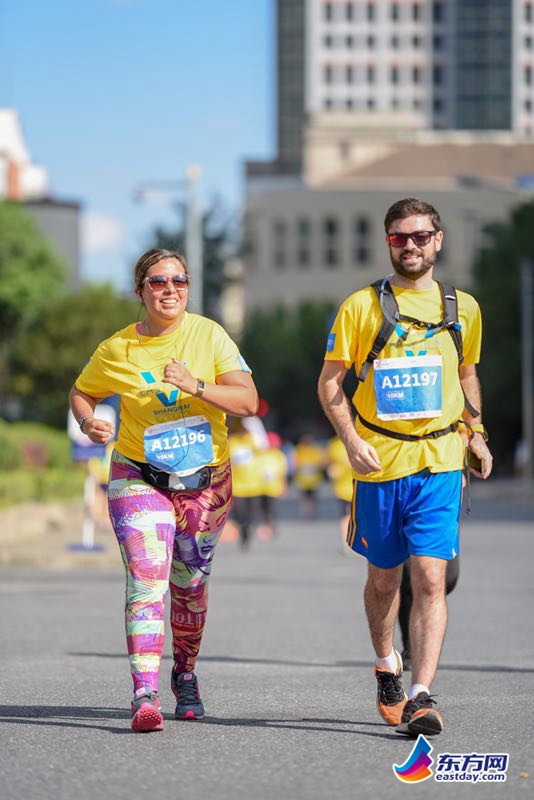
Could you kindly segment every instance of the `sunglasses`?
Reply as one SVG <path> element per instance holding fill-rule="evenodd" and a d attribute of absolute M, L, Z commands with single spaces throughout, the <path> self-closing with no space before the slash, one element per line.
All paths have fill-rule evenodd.
<path fill-rule="evenodd" d="M 188 274 L 176 274 L 170 277 L 162 275 L 151 275 L 146 277 L 142 283 L 147 283 L 153 292 L 160 292 L 164 290 L 169 282 L 170 282 L 175 289 L 179 290 L 183 290 L 191 283 L 191 276 Z"/>
<path fill-rule="evenodd" d="M 387 233 L 386 237 L 390 245 L 394 247 L 402 248 L 406 246 L 408 239 L 411 239 L 417 247 L 422 247 L 428 245 L 432 237 L 435 236 L 438 231 L 416 231 L 418 232 L 404 233 Z"/>

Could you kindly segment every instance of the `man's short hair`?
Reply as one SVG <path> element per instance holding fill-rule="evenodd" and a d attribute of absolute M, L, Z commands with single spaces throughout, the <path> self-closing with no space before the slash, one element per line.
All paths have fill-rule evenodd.
<path fill-rule="evenodd" d="M 437 210 L 430 204 L 416 198 L 405 198 L 394 203 L 387 211 L 384 222 L 386 234 L 388 233 L 391 225 L 395 220 L 404 219 L 410 216 L 430 216 L 434 230 L 441 230 L 441 221 Z"/>

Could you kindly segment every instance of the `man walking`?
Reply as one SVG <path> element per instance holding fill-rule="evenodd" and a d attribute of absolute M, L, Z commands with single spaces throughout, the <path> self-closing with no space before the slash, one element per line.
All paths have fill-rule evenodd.
<path fill-rule="evenodd" d="M 481 392 L 476 370 L 481 344 L 481 315 L 474 297 L 433 280 L 433 268 L 444 237 L 437 209 L 425 202 L 412 198 L 397 201 L 385 216 L 386 241 L 394 272 L 387 278 L 353 294 L 342 303 L 328 338 L 325 361 L 319 380 L 319 396 L 325 412 L 345 446 L 354 471 L 355 483 L 347 540 L 351 548 L 369 560 L 364 599 L 372 643 L 376 653 L 375 672 L 378 686 L 377 707 L 385 722 L 410 736 L 439 734 L 444 724 L 430 690 L 436 672 L 447 623 L 445 576 L 447 562 L 459 554 L 458 533 L 462 486 L 462 470 L 466 453 L 474 460 L 469 472 L 484 480 L 491 472 L 492 460 L 481 418 Z M 407 698 L 402 685 L 402 658 L 392 645 L 403 565 L 409 557 L 413 597 L 410 625 L 413 682 Z M 356 420 L 341 385 L 350 366 L 354 365 L 359 384 L 353 400 Z"/>

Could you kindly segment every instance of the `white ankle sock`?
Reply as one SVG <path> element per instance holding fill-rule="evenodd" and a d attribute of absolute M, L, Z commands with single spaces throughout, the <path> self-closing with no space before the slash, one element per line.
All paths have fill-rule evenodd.
<path fill-rule="evenodd" d="M 387 657 L 383 658 L 377 658 L 375 661 L 375 665 L 379 670 L 392 673 L 396 673 L 399 665 L 397 654 L 394 648 Z"/>
<path fill-rule="evenodd" d="M 410 689 L 408 695 L 408 700 L 414 699 L 420 692 L 425 692 L 430 695 L 430 688 L 422 684 L 413 684 Z"/>

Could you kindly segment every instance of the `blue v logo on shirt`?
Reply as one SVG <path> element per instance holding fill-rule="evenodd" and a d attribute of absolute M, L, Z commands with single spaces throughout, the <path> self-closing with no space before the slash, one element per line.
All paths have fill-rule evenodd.
<path fill-rule="evenodd" d="M 169 395 L 168 395 L 163 392 L 155 392 L 155 395 L 164 406 L 169 407 L 176 405 L 179 395 L 179 389 L 176 388 L 171 391 Z M 140 374 L 147 384 L 151 384 L 158 383 L 150 371 L 144 371 Z"/>

